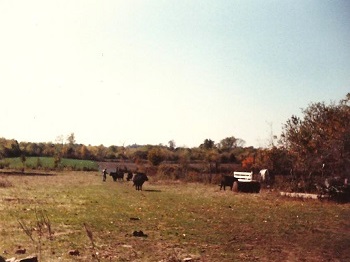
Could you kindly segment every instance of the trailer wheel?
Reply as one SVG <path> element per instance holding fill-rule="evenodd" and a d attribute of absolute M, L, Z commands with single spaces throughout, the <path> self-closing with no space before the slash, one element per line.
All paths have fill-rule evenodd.
<path fill-rule="evenodd" d="M 232 189 L 233 192 L 238 192 L 238 181 L 234 181 Z"/>

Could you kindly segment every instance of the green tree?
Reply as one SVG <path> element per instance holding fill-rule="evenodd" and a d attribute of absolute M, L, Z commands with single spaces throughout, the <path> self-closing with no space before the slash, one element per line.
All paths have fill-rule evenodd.
<path fill-rule="evenodd" d="M 23 172 L 25 168 L 26 159 L 26 156 L 23 154 L 21 154 L 21 158 L 20 156 L 22 164 L 23 167 L 22 170 Z"/>
<path fill-rule="evenodd" d="M 20 157 L 20 156 L 22 152 L 20 148 L 20 146 L 17 140 L 11 139 L 13 140 L 9 140 L 4 138 L 0 138 L 0 158 L 13 157 Z"/>
<path fill-rule="evenodd" d="M 229 137 L 228 137 L 221 140 L 219 146 L 220 144 L 220 149 L 224 151 L 229 151 L 237 146 L 236 143 L 237 139 L 233 136 Z"/>
<path fill-rule="evenodd" d="M 62 159 L 60 154 L 56 154 L 54 157 L 54 168 L 58 168 L 60 165 Z"/>
<path fill-rule="evenodd" d="M 152 148 L 148 153 L 148 159 L 154 166 L 158 166 L 164 159 L 164 155 L 162 151 L 159 147 L 154 147 L 156 148 Z"/>
<path fill-rule="evenodd" d="M 268 169 L 272 171 L 276 174 L 280 174 L 284 175 L 289 174 L 293 166 L 292 165 L 293 161 L 291 157 L 286 149 L 282 147 L 278 147 L 274 146 L 275 147 L 265 149 L 261 149 L 257 150 L 255 159 L 255 163 L 253 167 L 257 170 L 266 169 Z"/>
<path fill-rule="evenodd" d="M 175 150 L 176 145 L 174 140 L 171 140 L 168 142 L 169 148 L 171 151 Z"/>
<path fill-rule="evenodd" d="M 80 150 L 79 154 L 81 159 L 90 159 L 91 154 L 90 153 L 88 148 L 84 145 L 83 144 L 80 148 Z"/>
<path fill-rule="evenodd" d="M 294 159 L 294 168 L 304 173 L 316 172 L 320 173 L 323 165 L 325 165 L 329 172 L 340 175 L 349 170 L 350 148 L 350 94 L 348 94 L 345 99 L 340 101 L 339 104 L 331 103 L 329 106 L 324 103 L 312 103 L 303 112 L 303 118 L 292 116 L 284 126 L 281 138 L 282 145 L 287 149 Z"/>
<path fill-rule="evenodd" d="M 200 145 L 201 150 L 202 149 L 207 149 L 205 150 L 212 149 L 215 147 L 215 142 L 213 140 L 209 139 L 205 139 L 203 143 L 203 144 Z"/>
<path fill-rule="evenodd" d="M 76 142 L 75 138 L 75 134 L 73 133 L 71 133 L 71 134 L 67 136 L 67 141 L 69 145 L 74 145 Z"/>

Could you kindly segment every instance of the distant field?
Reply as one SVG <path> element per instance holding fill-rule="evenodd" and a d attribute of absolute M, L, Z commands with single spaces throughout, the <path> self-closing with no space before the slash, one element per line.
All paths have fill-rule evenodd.
<path fill-rule="evenodd" d="M 0 256 L 11 257 L 24 257 L 32 253 L 41 254 L 41 261 L 183 261 L 187 258 L 195 261 L 350 261 L 350 204 L 343 205 L 315 200 L 297 200 L 280 197 L 277 193 L 264 191 L 259 194 L 248 194 L 220 191 L 218 185 L 210 185 L 175 182 L 159 182 L 152 179 L 144 184 L 144 191 L 136 191 L 130 182 L 113 182 L 109 175 L 106 182 L 102 182 L 101 172 L 70 172 L 64 171 L 45 176 L 17 176 L 6 175 L 0 176 Z M 14 254 L 19 246 L 26 249 L 26 254 L 21 255 Z M 69 250 L 79 252 L 79 256 L 68 255 Z M 133 236 L 134 231 L 142 231 L 144 236 Z"/>
<path fill-rule="evenodd" d="M 98 165 L 95 161 L 85 160 L 71 159 L 67 159 L 63 158 L 59 164 L 61 168 L 69 169 L 79 171 L 89 171 L 93 170 L 98 171 Z M 25 163 L 25 169 L 54 169 L 54 158 L 50 157 L 27 157 Z M 5 167 L 12 169 L 23 169 L 23 164 L 20 157 L 15 158 L 7 158 L 0 160 L 0 166 Z"/>

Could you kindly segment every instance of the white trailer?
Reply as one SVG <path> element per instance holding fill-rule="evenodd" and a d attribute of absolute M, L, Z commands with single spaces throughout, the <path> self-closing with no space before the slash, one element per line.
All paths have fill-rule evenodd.
<path fill-rule="evenodd" d="M 255 193 L 259 193 L 260 191 L 261 186 L 259 181 L 253 179 L 253 172 L 236 172 L 236 171 L 232 173 L 234 177 L 237 181 L 234 182 L 233 190 L 235 191 L 250 192 Z"/>

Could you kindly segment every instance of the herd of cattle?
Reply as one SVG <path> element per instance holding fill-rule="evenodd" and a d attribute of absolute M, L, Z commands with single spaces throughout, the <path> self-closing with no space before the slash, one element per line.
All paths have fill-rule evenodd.
<path fill-rule="evenodd" d="M 128 181 L 132 180 L 136 190 L 142 190 L 142 186 L 146 180 L 147 182 L 148 180 L 147 174 L 139 172 L 134 173 L 126 169 L 116 168 L 116 170 L 115 172 L 111 172 L 108 174 L 112 177 L 113 181 L 119 181 L 117 180 L 123 181 L 125 176 L 127 180 Z M 105 169 L 103 170 L 104 182 L 105 180 L 105 176 L 107 172 L 107 170 Z"/>
<path fill-rule="evenodd" d="M 253 172 L 234 172 L 230 175 L 223 175 L 220 184 L 220 190 L 224 189 L 225 191 L 227 185 L 231 190 L 236 191 L 250 192 L 255 193 L 259 193 L 260 189 L 260 183 L 265 183 L 269 184 L 271 179 L 270 175 L 267 169 L 264 169 L 259 172 L 259 180 L 252 180 Z M 124 169 L 117 167 L 115 171 L 116 172 L 112 171 L 108 174 L 112 177 L 113 181 L 123 181 L 125 177 L 127 181 L 132 181 L 134 186 L 136 190 L 142 190 L 143 183 L 149 180 L 146 174 L 141 172 L 132 172 L 125 167 Z M 107 169 L 103 169 L 103 181 L 107 181 L 106 180 Z M 236 186 L 235 190 L 232 188 Z"/>

